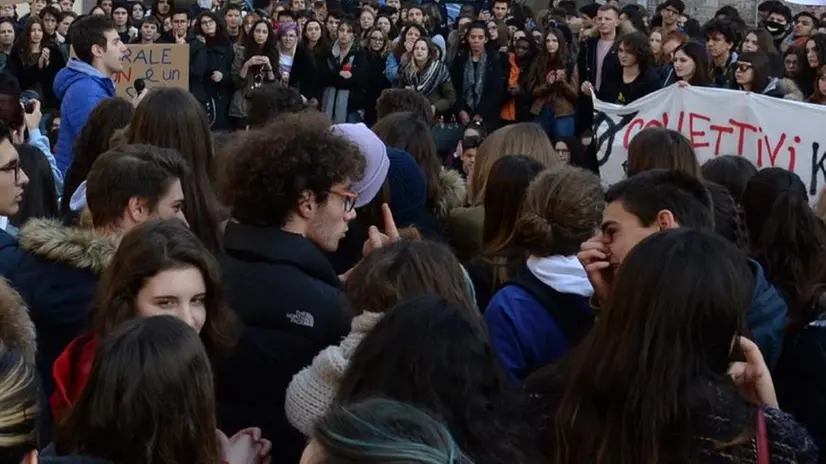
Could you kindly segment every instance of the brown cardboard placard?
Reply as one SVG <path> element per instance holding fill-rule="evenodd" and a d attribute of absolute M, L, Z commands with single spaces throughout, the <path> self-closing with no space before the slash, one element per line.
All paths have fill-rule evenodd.
<path fill-rule="evenodd" d="M 143 79 L 148 90 L 154 87 L 176 87 L 188 89 L 189 79 L 189 46 L 185 44 L 129 44 L 123 59 L 123 71 L 113 77 L 116 85 L 117 95 L 126 98 L 132 98 L 136 96 L 134 85 L 135 79 Z"/>

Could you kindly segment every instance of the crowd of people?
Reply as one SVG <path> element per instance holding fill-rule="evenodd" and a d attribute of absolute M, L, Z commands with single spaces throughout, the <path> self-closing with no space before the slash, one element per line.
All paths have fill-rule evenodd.
<path fill-rule="evenodd" d="M 177 8 L 168 0 L 156 0 L 151 4 L 102 0 L 87 14 L 111 18 L 120 41 L 125 44 L 189 44 L 189 89 L 207 110 L 213 130 L 238 130 L 246 128 L 248 92 L 268 82 L 296 88 L 309 105 L 319 109 L 335 122 L 376 122 L 375 104 L 384 88 L 410 88 L 428 98 L 436 121 L 462 125 L 481 120 L 490 130 L 514 122 L 537 122 L 553 138 L 590 135 L 592 94 L 609 103 L 627 104 L 661 88 L 676 84 L 734 89 L 818 104 L 826 103 L 826 24 L 821 11 L 807 10 L 795 14 L 779 0 L 766 0 L 759 5 L 760 22 L 756 25 L 731 6 L 721 8 L 712 19 L 703 23 L 689 16 L 683 0 L 666 0 L 651 11 L 633 3 L 620 7 L 615 0 L 578 7 L 574 0 L 556 0 L 536 14 L 522 3 L 499 0 L 487 4 L 465 3 L 458 11 L 439 2 L 422 4 L 372 0 L 292 0 L 286 3 L 236 0 L 214 0 L 212 7 Z M 31 0 L 30 13 L 18 18 L 13 5 L 0 8 L 0 70 L 16 76 L 23 90 L 32 90 L 47 112 L 55 115 L 67 98 L 67 81 L 56 76 L 63 67 L 78 68 L 70 59 L 70 27 L 78 16 L 69 0 L 46 6 L 45 0 Z M 64 172 L 68 165 L 58 158 Z"/>
<path fill-rule="evenodd" d="M 334 464 L 357 463 L 483 464 L 676 463 L 823 463 L 826 426 L 826 199 L 815 209 L 798 174 L 776 167 L 759 170 L 744 156 L 720 155 L 702 164 L 686 136 L 665 128 L 644 128 L 629 142 L 625 179 L 604 186 L 593 151 L 588 149 L 590 96 L 625 104 L 676 80 L 676 85 L 713 85 L 785 97 L 819 88 L 820 38 L 815 12 L 800 13 L 793 24 L 787 7 L 772 0 L 761 5 L 765 18 L 759 29 L 746 29 L 736 10 L 725 8 L 701 29 L 679 0 L 666 0 L 650 20 L 638 6 L 590 5 L 577 12 L 565 1 L 534 16 L 524 5 L 495 1 L 480 11 L 463 6 L 452 31 L 443 29 L 444 5 L 303 3 L 263 6 L 230 3 L 178 12 L 167 0 L 124 6 L 106 0 L 54 36 L 48 33 L 72 2 L 63 0 L 55 7 L 33 2 L 24 37 L 38 36 L 37 75 L 54 65 L 51 81 L 27 81 L 12 52 L 0 79 L 0 443 L 3 463 L 222 464 Z M 190 43 L 191 88 L 152 88 L 130 100 L 117 96 L 114 79 L 129 39 Z M 458 125 L 458 140 L 442 141 L 451 124 Z M 789 66 L 797 53 L 811 63 Z M 766 76 L 777 91 L 761 91 Z"/>

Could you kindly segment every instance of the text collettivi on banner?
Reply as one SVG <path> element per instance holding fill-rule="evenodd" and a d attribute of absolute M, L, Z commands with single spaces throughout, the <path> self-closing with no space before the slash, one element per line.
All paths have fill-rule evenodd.
<path fill-rule="evenodd" d="M 701 163 L 720 155 L 737 155 L 746 157 L 759 168 L 777 166 L 798 173 L 805 184 L 812 200 L 826 181 L 826 106 L 815 105 L 734 90 L 694 87 L 681 88 L 672 85 L 625 106 L 616 105 L 594 100 L 595 143 L 602 177 L 609 185 L 625 178 L 624 163 L 627 159 L 627 148 L 631 139 L 646 127 L 662 127 L 679 131 L 689 139 Z"/>

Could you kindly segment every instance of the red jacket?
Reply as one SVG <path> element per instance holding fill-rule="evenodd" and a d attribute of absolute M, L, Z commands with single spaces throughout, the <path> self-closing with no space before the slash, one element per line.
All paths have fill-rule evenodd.
<path fill-rule="evenodd" d="M 54 363 L 52 372 L 55 385 L 55 389 L 49 400 L 54 422 L 57 423 L 64 418 L 66 414 L 79 396 L 91 371 L 99 337 L 87 335 L 82 335 L 71 342 Z"/>

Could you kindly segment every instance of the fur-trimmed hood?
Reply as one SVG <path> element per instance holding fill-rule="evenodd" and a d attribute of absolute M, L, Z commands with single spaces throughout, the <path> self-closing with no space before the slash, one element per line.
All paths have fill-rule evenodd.
<path fill-rule="evenodd" d="M 20 231 L 19 240 L 20 247 L 24 250 L 48 260 L 60 262 L 77 269 L 88 269 L 99 276 L 108 265 L 114 255 L 122 237 L 115 234 L 101 234 L 90 228 L 72 228 L 64 226 L 58 221 L 47 219 L 30 219 Z"/>
<path fill-rule="evenodd" d="M 464 205 L 466 201 L 466 182 L 458 171 L 443 168 L 439 175 L 439 181 L 443 188 L 443 194 L 436 206 L 435 214 L 440 218 L 446 218 L 451 210 Z"/>
<path fill-rule="evenodd" d="M 35 363 L 36 345 L 35 327 L 29 315 L 27 306 L 18 293 L 4 279 L 0 278 L 0 341 L 7 347 L 13 349 L 23 357 L 26 362 Z"/>
<path fill-rule="evenodd" d="M 804 101 L 805 96 L 800 88 L 795 82 L 794 80 L 784 77 L 779 80 L 778 86 L 783 93 L 783 98 L 786 99 L 796 101 Z"/>

